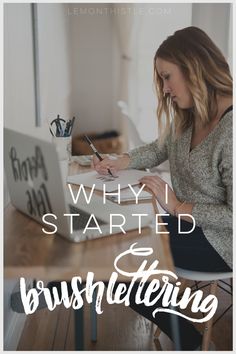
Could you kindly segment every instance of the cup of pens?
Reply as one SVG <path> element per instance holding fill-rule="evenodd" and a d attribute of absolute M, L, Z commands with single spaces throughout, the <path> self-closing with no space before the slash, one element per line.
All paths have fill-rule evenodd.
<path fill-rule="evenodd" d="M 75 117 L 66 121 L 65 119 L 60 118 L 59 114 L 56 119 L 53 120 L 50 124 L 50 132 L 52 136 L 52 140 L 55 145 L 58 155 L 59 161 L 70 161 L 71 157 L 72 132 L 74 123 Z"/>
<path fill-rule="evenodd" d="M 68 161 L 70 160 L 71 152 L 71 136 L 69 137 L 59 137 L 53 136 L 53 138 L 52 139 L 54 144 L 55 144 L 58 155 L 59 161 L 68 160 Z"/>

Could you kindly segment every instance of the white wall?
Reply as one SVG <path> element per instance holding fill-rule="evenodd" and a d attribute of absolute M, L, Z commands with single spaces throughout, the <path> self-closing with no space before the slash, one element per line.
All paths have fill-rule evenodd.
<path fill-rule="evenodd" d="M 133 57 L 136 65 L 136 72 L 133 86 L 134 96 L 134 101 L 133 118 L 141 137 L 144 141 L 149 142 L 156 139 L 158 135 L 156 112 L 157 104 L 157 99 L 153 84 L 153 59 L 157 49 L 166 38 L 177 30 L 191 25 L 192 13 L 192 4 L 185 3 L 181 4 L 160 3 L 158 4 L 136 4 L 136 12 L 140 8 L 142 8 L 144 14 L 140 20 L 140 25 L 136 37 L 137 37 L 136 46 Z"/>
<path fill-rule="evenodd" d="M 193 3 L 192 20 L 192 25 L 199 27 L 205 31 L 221 50 L 227 59 L 228 58 L 229 46 L 228 48 L 229 41 L 228 41 L 230 29 L 229 27 L 230 23 L 230 3 Z"/>
<path fill-rule="evenodd" d="M 43 121 L 47 118 L 50 120 L 54 119 L 58 114 L 67 119 L 72 118 L 71 103 L 72 94 L 71 77 L 73 69 L 72 70 L 70 59 L 70 42 L 69 19 L 67 15 L 67 8 L 65 4 L 38 4 L 38 27 L 39 31 L 38 35 L 39 39 L 39 57 L 41 104 L 41 113 Z"/>
<path fill-rule="evenodd" d="M 71 106 L 70 102 L 71 94 L 71 80 L 68 45 L 69 39 L 69 24 L 67 20 L 66 10 L 64 4 L 38 4 L 39 48 L 40 83 L 41 103 L 40 107 L 41 111 L 42 127 L 38 128 L 35 127 L 35 107 L 34 84 L 33 53 L 31 9 L 30 4 L 14 4 L 4 4 L 4 125 L 15 130 L 22 131 L 49 139 L 51 138 L 48 128 L 46 119 L 54 119 L 58 112 L 66 117 L 71 117 Z"/>
<path fill-rule="evenodd" d="M 31 12 L 29 4 L 4 4 L 4 125 L 20 131 L 31 130 L 34 126 L 35 108 L 34 103 L 33 58 L 32 35 Z"/>
<path fill-rule="evenodd" d="M 233 37 L 233 4 L 230 4 L 230 8 L 229 23 L 229 28 L 228 45 L 228 61 L 232 75 L 233 75 Z"/>
<path fill-rule="evenodd" d="M 114 37 L 112 20 L 110 15 L 106 10 L 110 8 L 111 4 L 68 4 L 68 15 L 70 19 L 71 31 L 71 47 L 73 72 L 72 79 L 72 89 L 73 93 L 72 102 L 72 110 L 79 119 L 78 124 L 78 128 L 79 132 L 91 131 L 98 132 L 114 128 L 112 116 L 113 115 L 114 95 L 114 80 L 113 53 Z"/>

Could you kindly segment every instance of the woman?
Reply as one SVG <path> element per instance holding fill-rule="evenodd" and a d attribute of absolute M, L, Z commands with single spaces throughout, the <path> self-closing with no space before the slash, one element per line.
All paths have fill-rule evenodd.
<path fill-rule="evenodd" d="M 159 177 L 155 175 L 142 178 L 140 182 L 150 189 L 161 205 L 171 216 L 166 220 L 170 234 L 170 244 L 173 257 L 176 266 L 197 271 L 216 272 L 226 272 L 231 271 L 232 263 L 232 79 L 228 65 L 223 55 L 206 33 L 195 27 L 189 27 L 177 31 L 160 45 L 154 57 L 154 77 L 158 100 L 157 114 L 160 133 L 159 139 L 151 143 L 133 150 L 113 161 L 107 158 L 100 162 L 94 156 L 93 165 L 100 174 L 107 174 L 108 167 L 114 174 L 116 170 L 130 168 L 150 168 L 158 165 L 168 159 L 170 164 L 170 171 L 173 190 L 168 186 L 168 201 L 165 203 L 165 182 Z M 196 349 L 201 343 L 201 336 L 190 323 L 180 318 L 180 333 L 182 349 L 187 350 Z M 166 333 L 172 337 L 169 321 L 171 315 L 163 314 L 154 319 L 151 315 L 152 309 L 137 305 L 133 302 L 131 307 L 154 322 Z M 197 226 L 191 234 L 178 235 L 177 218 L 178 214 L 190 214 L 195 220 Z M 192 218 L 182 216 L 184 226 L 189 230 L 191 226 Z"/>

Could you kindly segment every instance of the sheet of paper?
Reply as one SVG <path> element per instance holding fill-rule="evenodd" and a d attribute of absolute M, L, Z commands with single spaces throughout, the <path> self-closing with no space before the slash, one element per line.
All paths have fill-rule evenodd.
<path fill-rule="evenodd" d="M 95 189 L 103 190 L 103 185 L 106 184 L 106 192 L 110 192 L 118 190 L 118 186 L 119 184 L 121 189 L 128 187 L 128 184 L 133 185 L 139 184 L 139 179 L 145 176 L 154 175 L 148 172 L 132 169 L 127 170 L 123 170 L 116 173 L 115 177 L 108 175 L 101 175 L 94 171 L 89 172 L 75 175 L 71 176 L 68 176 L 67 181 L 68 183 L 77 184 L 82 184 L 87 187 L 93 187 L 93 184 L 95 184 Z"/>
<path fill-rule="evenodd" d="M 135 195 L 131 189 L 132 188 L 124 188 L 126 189 L 122 189 L 120 195 L 120 201 L 136 201 L 136 199 Z M 146 191 L 143 190 L 139 193 L 138 200 L 148 200 L 152 199 L 152 195 Z M 133 190 L 137 195 L 140 190 L 139 186 L 132 186 Z M 115 202 L 119 201 L 118 200 L 118 196 L 111 196 L 110 199 Z"/>
<path fill-rule="evenodd" d="M 122 189 L 120 195 L 120 202 L 131 202 L 136 203 L 136 199 L 134 194 L 130 188 L 124 188 L 126 189 Z M 141 190 L 143 191 L 139 194 L 138 201 L 146 200 L 151 203 L 152 197 L 152 196 L 149 192 Z M 161 207 L 157 200 L 157 206 L 159 213 L 160 214 L 164 214 L 168 213 Z M 118 197 L 116 196 L 110 196 L 108 199 L 116 203 L 118 203 Z M 136 194 L 137 194 L 140 188 L 138 187 L 140 186 L 133 186 L 133 188 Z"/>

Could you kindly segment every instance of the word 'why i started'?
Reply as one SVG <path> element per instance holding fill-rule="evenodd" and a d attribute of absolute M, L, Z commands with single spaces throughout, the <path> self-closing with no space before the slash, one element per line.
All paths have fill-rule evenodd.
<path fill-rule="evenodd" d="M 196 225 L 195 220 L 193 216 L 189 214 L 184 214 L 178 213 L 178 234 L 190 234 L 194 230 Z M 111 213 L 109 215 L 109 233 L 111 234 L 115 231 L 121 233 L 126 234 L 125 228 L 126 220 L 126 216 L 120 213 L 117 214 Z M 80 185 L 78 190 L 75 193 L 69 183 L 68 186 L 72 200 L 75 205 L 79 204 L 79 198 L 82 191 L 83 197 L 86 203 L 89 204 L 91 203 L 95 187 L 95 183 L 92 188 L 88 194 L 83 185 Z M 58 219 L 58 216 L 52 213 L 45 213 L 42 218 L 42 222 L 50 227 L 51 230 L 48 230 L 42 227 L 43 234 L 55 234 L 57 231 L 57 225 L 55 221 Z M 83 234 L 90 230 L 96 230 L 98 233 L 103 234 L 95 214 L 91 213 L 85 226 L 83 229 Z M 150 218 L 149 214 L 143 213 L 133 213 L 128 217 L 136 218 L 137 224 L 138 234 L 141 234 L 142 230 L 142 222 L 145 221 L 145 218 Z M 170 214 L 167 213 L 163 214 L 155 214 L 155 233 L 158 234 L 169 233 L 166 229 L 166 231 L 161 230 L 160 226 L 164 226 L 168 223 L 164 223 L 159 220 L 159 217 L 164 216 L 170 216 Z M 104 183 L 103 188 L 103 204 L 106 204 L 106 198 L 110 196 L 118 196 L 118 203 L 120 203 L 120 185 L 118 185 L 118 192 L 106 192 L 106 186 Z M 187 216 L 192 219 L 192 224 L 189 230 L 181 230 L 181 218 L 183 215 Z M 69 218 L 70 230 L 70 234 L 74 233 L 73 222 L 74 218 L 79 218 L 81 214 L 69 213 L 65 213 L 61 216 Z M 145 184 L 141 186 L 140 190 L 137 193 L 130 184 L 128 186 L 134 195 L 135 199 L 135 203 L 138 204 L 140 196 L 142 192 L 145 187 Z M 168 199 L 168 188 L 166 188 L 166 204 Z M 167 183 L 165 187 L 168 187 Z"/>

